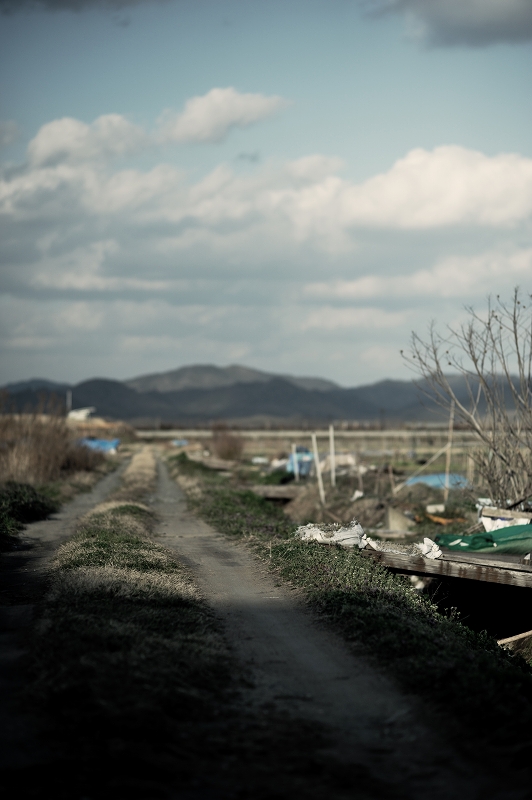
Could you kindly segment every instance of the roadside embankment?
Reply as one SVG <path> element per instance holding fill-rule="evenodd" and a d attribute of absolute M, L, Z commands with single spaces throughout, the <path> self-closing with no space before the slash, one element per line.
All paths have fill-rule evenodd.
<path fill-rule="evenodd" d="M 205 722 L 230 684 L 230 658 L 218 623 L 203 600 L 188 573 L 172 553 L 150 539 L 154 522 L 151 512 L 140 504 L 114 502 L 92 512 L 82 522 L 75 536 L 59 549 L 51 571 L 51 584 L 35 636 L 30 702 L 46 716 L 76 792 L 97 792 L 100 797 L 130 788 L 134 797 L 147 797 L 179 767 L 186 772 L 186 751 L 171 758 L 171 765 L 164 764 L 180 741 L 181 725 L 199 715 Z"/>
<path fill-rule="evenodd" d="M 34 637 L 26 705 L 38 713 L 47 748 L 38 758 L 3 771 L 21 796 L 132 798 L 252 797 L 262 800 L 302 796 L 317 800 L 325 796 L 340 800 L 348 797 L 344 788 L 356 786 L 360 800 L 401 797 L 386 782 L 372 776 L 365 766 L 348 770 L 320 751 L 327 743 L 321 725 L 279 716 L 270 707 L 253 711 L 243 708 L 238 695 L 247 678 L 245 666 L 239 663 L 227 642 L 222 627 L 176 554 L 156 540 L 164 521 L 158 521 L 149 503 L 155 472 L 155 461 L 147 450 L 132 461 L 121 487 L 80 521 L 74 537 L 60 547 L 49 571 L 50 588 L 42 606 Z M 165 508 L 181 532 L 173 497 Z"/>
<path fill-rule="evenodd" d="M 416 592 L 407 578 L 395 575 L 351 550 L 303 542 L 294 536 L 295 528 L 279 508 L 248 492 L 235 491 L 226 480 L 182 460 L 174 459 L 170 461 L 172 472 L 189 496 L 189 507 L 223 533 L 248 544 L 277 576 L 303 593 L 314 610 L 356 648 L 362 648 L 405 689 L 421 698 L 453 736 L 459 735 L 466 748 L 473 754 L 466 741 L 474 741 L 477 754 L 480 744 L 486 752 L 519 753 L 521 759 L 530 747 L 529 732 L 532 721 L 532 669 L 523 659 L 502 649 L 486 634 L 473 632 L 462 623 L 455 612 L 441 613 L 429 598 Z"/>

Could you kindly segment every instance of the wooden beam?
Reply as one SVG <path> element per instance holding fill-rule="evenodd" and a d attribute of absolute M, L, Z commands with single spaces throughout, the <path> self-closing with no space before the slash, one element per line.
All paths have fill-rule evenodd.
<path fill-rule="evenodd" d="M 360 552 L 363 557 L 371 559 L 396 572 L 408 573 L 433 577 L 450 577 L 481 581 L 532 588 L 532 567 L 514 563 L 486 561 L 478 557 L 457 556 L 447 554 L 437 559 L 427 559 L 420 555 L 414 556 L 373 550 L 368 547 Z"/>
<path fill-rule="evenodd" d="M 497 644 L 502 645 L 507 644 L 523 639 L 527 638 L 532 637 L 532 631 L 527 631 L 527 632 L 510 637 L 504 639 L 498 640 Z"/>
<path fill-rule="evenodd" d="M 522 519 L 527 519 L 532 521 L 532 514 L 528 512 L 523 512 L 506 509 L 501 509 L 493 507 L 483 507 L 481 516 L 492 518 Z"/>
<path fill-rule="evenodd" d="M 298 485 L 288 484 L 290 485 L 254 485 L 249 488 L 252 492 L 259 496 L 269 499 L 283 499 L 290 500 L 295 498 L 301 494 L 301 492 L 305 490 L 305 487 Z"/>

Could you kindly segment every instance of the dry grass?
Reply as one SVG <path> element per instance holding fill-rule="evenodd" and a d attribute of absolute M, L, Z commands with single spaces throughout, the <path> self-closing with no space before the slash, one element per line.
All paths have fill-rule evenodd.
<path fill-rule="evenodd" d="M 64 417 L 33 414 L 22 414 L 20 415 L 3 415 L 0 421 L 0 480 L 37 484 L 49 482 L 58 478 L 69 446 L 69 436 Z"/>
<path fill-rule="evenodd" d="M 214 453 L 218 458 L 226 460 L 237 460 L 241 458 L 244 448 L 244 439 L 240 436 L 230 432 L 225 425 L 219 425 L 214 427 L 213 431 L 212 446 Z"/>
<path fill-rule="evenodd" d="M 37 630 L 37 644 L 34 651 L 34 677 L 31 701 L 49 710 L 79 739 L 93 739 L 95 730 L 103 727 L 117 735 L 142 739 L 167 735 L 175 721 L 201 707 L 206 713 L 215 695 L 223 690 L 230 678 L 227 649 L 217 623 L 188 573 L 171 552 L 149 539 L 153 519 L 151 514 L 140 506 L 115 504 L 104 511 L 100 508 L 84 519 L 75 537 L 60 548 L 53 564 L 51 585 Z"/>
<path fill-rule="evenodd" d="M 112 499 L 116 501 L 135 501 L 155 491 L 157 474 L 157 464 L 152 447 L 146 446 L 137 452 L 133 457 L 123 476 L 121 488 L 112 494 Z"/>
<path fill-rule="evenodd" d="M 104 461 L 104 455 L 76 445 L 68 428 L 64 417 L 52 414 L 48 415 L 36 414 L 5 414 L 0 417 L 0 482 L 11 481 L 36 485 L 48 483 L 57 480 L 62 473 L 69 472 L 94 470 Z"/>

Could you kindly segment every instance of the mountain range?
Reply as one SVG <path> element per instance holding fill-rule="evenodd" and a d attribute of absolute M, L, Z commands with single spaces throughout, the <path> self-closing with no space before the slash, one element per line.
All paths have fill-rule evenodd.
<path fill-rule="evenodd" d="M 411 420 L 440 421 L 441 415 L 433 404 L 423 399 L 419 389 L 412 381 L 384 380 L 371 385 L 347 389 L 325 379 L 273 374 L 236 365 L 223 368 L 211 365 L 191 365 L 167 372 L 141 376 L 123 381 L 96 378 L 72 385 L 37 378 L 4 386 L 5 407 L 15 410 L 33 409 L 54 397 L 64 407 L 67 389 L 72 391 L 72 408 L 94 406 L 99 416 L 127 420 L 135 424 L 204 424 L 222 420 L 252 424 L 283 423 L 295 424 L 341 420 L 401 422 Z"/>

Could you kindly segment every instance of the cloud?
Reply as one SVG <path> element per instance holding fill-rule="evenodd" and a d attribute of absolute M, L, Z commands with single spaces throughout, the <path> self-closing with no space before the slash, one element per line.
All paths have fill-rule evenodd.
<path fill-rule="evenodd" d="M 407 315 L 403 312 L 389 312 L 377 307 L 353 308 L 341 308 L 326 306 L 308 313 L 300 324 L 301 330 L 306 331 L 313 328 L 325 331 L 330 331 L 361 328 L 367 330 L 372 330 L 384 328 L 394 328 L 405 323 Z"/>
<path fill-rule="evenodd" d="M 6 121 L 0 122 L 0 148 L 7 147 L 19 138 L 20 132 L 19 128 L 16 122 L 12 120 L 8 120 Z"/>
<path fill-rule="evenodd" d="M 164 0 L 0 0 L 0 11 L 6 14 L 11 14 L 24 9 L 40 9 L 48 11 L 56 11 L 67 10 L 77 12 L 81 11 L 85 9 L 96 8 L 119 10 L 126 7 L 138 5 L 142 3 L 164 2 Z"/>
<path fill-rule="evenodd" d="M 234 127 L 244 127 L 270 116 L 286 106 L 288 102 L 279 96 L 267 96 L 257 93 L 241 93 L 232 87 L 214 88 L 204 95 L 191 98 L 186 103 L 183 112 L 177 114 L 172 111 L 165 112 L 160 121 L 160 136 L 163 141 L 186 142 L 218 142 L 224 139 L 230 129 Z"/>
<path fill-rule="evenodd" d="M 62 161 L 77 162 L 130 154 L 148 144 L 148 138 L 142 129 L 129 122 L 126 118 L 118 114 L 108 114 L 99 117 L 90 125 L 73 118 L 67 117 L 53 121 L 42 126 L 35 137 L 28 145 L 28 155 L 31 163 L 36 166 L 52 165 Z"/>
<path fill-rule="evenodd" d="M 381 173 L 357 183 L 345 177 L 341 159 L 316 153 L 285 162 L 264 160 L 257 164 L 222 163 L 198 179 L 161 160 L 156 143 L 158 132 L 147 134 L 120 115 L 107 115 L 90 124 L 76 120 L 55 120 L 42 127 L 30 144 L 26 163 L 0 171 L 0 258 L 2 262 L 0 312 L 9 376 L 22 377 L 39 372 L 61 380 L 103 373 L 117 378 L 194 362 L 228 363 L 241 358 L 264 369 L 326 374 L 348 385 L 400 372 L 394 353 L 407 343 L 411 329 L 423 329 L 428 318 L 453 319 L 457 308 L 518 283 L 527 289 L 532 275 L 532 160 L 516 154 L 488 155 L 456 146 L 412 150 Z M 112 159 L 128 154 L 127 169 Z"/>
<path fill-rule="evenodd" d="M 230 87 L 225 89 L 213 88 L 205 96 L 189 98 L 182 113 L 167 111 L 162 115 L 154 132 L 148 133 L 119 114 L 102 115 L 90 124 L 68 117 L 58 119 L 43 125 L 28 146 L 28 157 L 33 166 L 48 166 L 63 162 L 73 162 L 91 161 L 132 154 L 142 149 L 153 147 L 164 142 L 186 143 L 191 142 L 217 142 L 224 138 L 232 127 L 245 127 L 269 116 L 288 104 L 282 98 L 274 96 L 267 97 L 260 94 L 243 94 Z M 8 122 L 0 126 L 0 145 L 2 137 L 9 143 L 17 132 L 16 123 Z"/>
<path fill-rule="evenodd" d="M 156 237 L 158 248 L 168 254 L 200 252 L 222 253 L 255 263 L 258 259 L 285 257 L 307 245 L 335 255 L 354 253 L 357 230 L 426 231 L 446 228 L 469 229 L 477 227 L 511 229 L 532 220 L 532 160 L 514 153 L 491 156 L 456 146 L 440 146 L 431 151 L 418 148 L 409 152 L 387 171 L 357 184 L 335 174 L 345 166 L 340 159 L 315 154 L 281 164 L 269 162 L 243 173 L 221 164 L 197 182 L 189 184 L 183 171 L 162 162 L 148 170 L 114 168 L 108 157 L 131 154 L 153 144 L 144 132 L 120 115 L 108 114 L 89 124 L 68 117 L 45 124 L 28 146 L 27 167 L 6 172 L 0 183 L 0 219 L 16 223 L 32 220 L 48 225 L 89 227 L 98 220 L 98 240 L 116 238 L 114 228 L 135 230 L 135 236 Z"/>
<path fill-rule="evenodd" d="M 316 282 L 305 285 L 304 294 L 310 298 L 360 302 L 385 296 L 389 298 L 420 297 L 460 298 L 479 295 L 479 287 L 483 287 L 480 294 L 485 295 L 491 290 L 498 290 L 502 282 L 508 282 L 513 286 L 523 281 L 528 282 L 532 273 L 532 248 L 524 248 L 511 251 L 490 251 L 472 256 L 451 256 L 440 260 L 430 269 L 422 269 L 406 275 L 394 276 L 386 276 L 366 275 L 354 280 L 336 280 L 328 282 Z"/>
<path fill-rule="evenodd" d="M 511 226 L 530 217 L 532 210 L 532 160 L 516 154 L 502 154 L 492 157 L 458 146 L 440 146 L 429 152 L 418 147 L 396 162 L 388 172 L 376 176 L 358 185 L 330 176 L 301 190 L 280 191 L 276 196 L 277 203 L 301 232 L 334 226 L 345 229 L 351 226 L 405 229 L 427 229 L 448 226 Z"/>
<path fill-rule="evenodd" d="M 454 45 L 483 46 L 499 43 L 519 43 L 532 39 L 532 3 L 528 0 L 370 0 L 365 6 L 378 14 L 389 12 L 405 14 L 409 31 L 414 37 L 422 39 L 433 45 L 445 46 Z"/>

